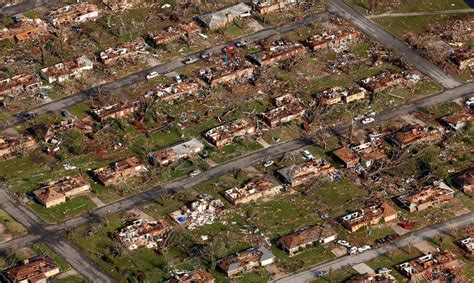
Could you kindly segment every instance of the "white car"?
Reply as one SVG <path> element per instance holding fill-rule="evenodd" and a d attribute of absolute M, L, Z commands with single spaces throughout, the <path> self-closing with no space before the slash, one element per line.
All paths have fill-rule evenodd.
<path fill-rule="evenodd" d="M 366 118 L 362 120 L 361 123 L 365 125 L 369 124 L 374 122 L 376 120 L 373 118 Z"/>
<path fill-rule="evenodd" d="M 153 72 L 152 72 L 148 74 L 147 74 L 146 78 L 149 80 L 155 78 L 159 76 L 159 73 L 155 71 Z"/>
<path fill-rule="evenodd" d="M 263 164 L 264 167 L 266 168 L 271 166 L 275 163 L 274 162 L 273 160 L 268 160 L 267 162 L 266 160 Z"/>
<path fill-rule="evenodd" d="M 338 240 L 337 243 L 338 244 L 346 247 L 349 248 L 351 247 L 350 243 L 345 240 Z"/>
<path fill-rule="evenodd" d="M 303 150 L 302 152 L 302 156 L 303 155 L 305 159 L 309 160 L 313 160 L 314 158 L 314 156 L 307 150 Z"/>
<path fill-rule="evenodd" d="M 194 63 L 199 59 L 195 58 L 188 58 L 184 60 L 183 63 L 186 64 L 190 64 Z"/>
<path fill-rule="evenodd" d="M 191 177 L 194 177 L 202 173 L 201 172 L 200 170 L 195 170 L 189 173 L 190 178 Z"/>
<path fill-rule="evenodd" d="M 376 112 L 374 111 L 370 111 L 365 114 L 368 116 L 375 116 L 376 114 Z"/>
<path fill-rule="evenodd" d="M 353 120 L 356 121 L 358 121 L 364 119 L 364 116 L 362 115 L 356 115 L 358 116 L 354 116 Z"/>
<path fill-rule="evenodd" d="M 358 248 L 356 247 L 352 247 L 348 249 L 348 252 L 350 255 L 355 254 L 358 252 Z"/>
<path fill-rule="evenodd" d="M 471 106 L 469 105 L 474 105 L 474 97 L 469 98 L 466 102 L 466 105 Z"/>
<path fill-rule="evenodd" d="M 358 252 L 361 253 L 365 251 L 369 250 L 372 248 L 368 245 L 364 245 L 364 246 L 358 248 Z"/>

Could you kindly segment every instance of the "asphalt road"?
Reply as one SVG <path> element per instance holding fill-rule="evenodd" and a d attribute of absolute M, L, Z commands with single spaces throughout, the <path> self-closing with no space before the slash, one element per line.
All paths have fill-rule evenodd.
<path fill-rule="evenodd" d="M 51 102 L 43 104 L 31 110 L 16 114 L 13 118 L 6 122 L 2 127 L 9 127 L 27 121 L 29 116 L 33 113 L 37 115 L 44 113 L 58 111 L 65 108 L 85 101 L 99 92 L 104 93 L 115 91 L 141 82 L 146 81 L 146 75 L 152 72 L 157 72 L 160 74 L 165 74 L 185 66 L 182 62 L 186 59 L 191 58 L 195 58 L 201 61 L 200 54 L 204 52 L 210 52 L 214 54 L 220 53 L 223 47 L 230 43 L 225 44 L 202 50 L 194 53 L 166 63 L 160 64 L 124 77 L 118 80 L 108 83 L 103 84 Z M 294 22 L 286 25 L 264 29 L 243 37 L 239 39 L 248 42 L 257 42 L 266 38 L 296 30 L 314 22 L 327 20 L 329 16 L 328 12 L 324 12 L 311 15 L 306 17 L 301 21 Z"/>
<path fill-rule="evenodd" d="M 327 2 L 329 11 L 348 21 L 368 36 L 384 45 L 393 49 L 399 55 L 404 57 L 407 61 L 409 63 L 413 65 L 420 71 L 446 88 L 453 88 L 461 85 L 461 83 L 448 75 L 435 65 L 418 54 L 407 45 L 386 31 L 374 22 L 360 14 L 349 6 L 342 0 L 331 0 Z"/>
<path fill-rule="evenodd" d="M 474 223 L 474 212 L 470 212 L 450 219 L 444 222 L 424 227 L 410 232 L 404 235 L 393 244 L 384 246 L 380 248 L 371 250 L 358 254 L 350 256 L 344 256 L 334 260 L 312 267 L 311 268 L 283 278 L 279 279 L 273 282 L 286 283 L 296 283 L 310 282 L 316 279 L 316 273 L 319 271 L 334 271 L 343 267 L 350 266 L 369 261 L 387 253 L 397 248 L 401 248 L 405 247 L 409 244 L 413 244 L 424 240 L 431 239 L 441 234 L 449 233 L 450 230 L 469 225 Z"/>
<path fill-rule="evenodd" d="M 0 9 L 0 18 L 5 17 L 12 16 L 18 14 L 23 13 L 27 11 L 32 10 L 41 6 L 43 6 L 49 3 L 55 2 L 57 1 L 51 0 L 26 0 L 25 2 L 15 5 L 9 7 L 3 8 Z"/>

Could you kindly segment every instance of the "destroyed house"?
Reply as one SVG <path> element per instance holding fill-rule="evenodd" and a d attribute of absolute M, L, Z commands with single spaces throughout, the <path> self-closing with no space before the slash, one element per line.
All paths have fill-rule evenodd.
<path fill-rule="evenodd" d="M 27 151 L 37 146 L 36 142 L 30 135 L 25 137 L 16 137 L 0 138 L 0 158 L 7 159 L 12 158 L 20 154 L 24 151 Z"/>
<path fill-rule="evenodd" d="M 106 6 L 113 11 L 123 11 L 129 9 L 142 2 L 144 1 L 142 0 L 102 0 L 102 3 Z"/>
<path fill-rule="evenodd" d="M 169 227 L 163 220 L 157 221 L 147 221 L 142 219 L 134 220 L 131 225 L 125 227 L 116 232 L 116 237 L 118 240 L 126 249 L 133 250 L 143 247 L 150 249 L 158 247 L 158 242 L 162 241 L 169 231 Z"/>
<path fill-rule="evenodd" d="M 150 160 L 154 165 L 165 166 L 171 163 L 176 162 L 180 160 L 191 158 L 200 152 L 202 152 L 204 148 L 204 144 L 195 138 L 190 140 L 161 150 L 150 153 L 149 156 Z"/>
<path fill-rule="evenodd" d="M 345 146 L 342 147 L 334 150 L 333 149 L 332 153 L 338 160 L 342 162 L 345 168 L 352 168 L 359 164 L 360 159 L 349 147 Z"/>
<path fill-rule="evenodd" d="M 288 8 L 289 6 L 294 5 L 299 1 L 297 0 L 254 0 L 256 1 L 252 1 L 252 9 L 261 15 L 264 15 L 278 11 L 282 11 Z"/>
<path fill-rule="evenodd" d="M 46 255 L 42 256 L 38 256 L 27 259 L 23 261 L 23 263 L 17 266 L 10 268 L 2 273 L 2 281 L 4 282 L 15 283 L 19 282 L 23 283 L 32 282 L 47 282 L 49 278 L 50 278 L 60 273 L 60 268 L 49 256 Z"/>
<path fill-rule="evenodd" d="M 196 21 L 202 25 L 202 26 L 211 30 L 222 28 L 231 23 L 236 19 L 241 18 L 250 17 L 252 8 L 247 5 L 243 3 L 238 3 L 240 4 L 233 5 L 222 9 L 218 11 L 208 13 L 196 17 Z"/>
<path fill-rule="evenodd" d="M 292 95 L 284 95 L 276 99 L 276 103 L 277 107 L 267 112 L 261 113 L 260 115 L 263 121 L 270 127 L 275 127 L 282 124 L 286 123 L 299 118 L 303 117 L 306 110 L 302 102 L 297 98 Z"/>
<path fill-rule="evenodd" d="M 366 95 L 366 90 L 362 88 L 358 87 L 353 87 L 348 89 L 340 87 L 335 87 L 325 90 L 319 95 L 319 99 L 322 105 L 329 106 L 336 104 L 342 101 L 349 103 L 358 100 L 364 99 Z"/>
<path fill-rule="evenodd" d="M 333 241 L 337 239 L 337 234 L 330 226 L 326 225 L 312 225 L 314 226 L 309 226 L 296 231 L 293 233 L 286 235 L 282 237 L 278 240 L 278 244 L 283 251 L 287 252 L 291 256 L 295 255 L 298 251 L 306 247 L 315 243 L 319 243 L 326 244 Z"/>
<path fill-rule="evenodd" d="M 28 132 L 38 140 L 43 142 L 47 142 L 51 139 L 55 137 L 56 134 L 64 132 L 69 130 L 76 129 L 80 131 L 81 133 L 86 134 L 92 133 L 93 129 L 91 123 L 86 119 L 81 120 L 77 120 L 73 118 L 62 120 L 56 123 L 52 124 L 45 124 L 37 125 L 33 127 L 28 129 Z"/>
<path fill-rule="evenodd" d="M 187 206 L 185 206 L 180 209 L 169 214 L 168 215 L 174 222 L 190 230 L 194 230 L 195 229 L 202 226 L 212 224 L 215 220 L 221 213 L 224 207 L 224 203 L 219 199 L 214 198 L 213 196 L 203 194 L 198 196 L 197 200 L 194 201 Z"/>
<path fill-rule="evenodd" d="M 464 251 L 468 254 L 470 255 L 474 255 L 474 238 L 470 237 L 468 237 L 459 241 L 459 244 Z"/>
<path fill-rule="evenodd" d="M 69 176 L 58 180 L 52 181 L 48 183 L 43 187 L 32 192 L 36 200 L 45 207 L 48 208 L 64 203 L 69 199 L 87 192 L 90 191 L 90 186 L 86 179 L 80 176 L 74 177 L 69 177 Z"/>
<path fill-rule="evenodd" d="M 155 88 L 146 92 L 144 96 L 146 98 L 150 97 L 156 99 L 164 101 L 171 101 L 183 98 L 187 96 L 193 95 L 198 93 L 200 89 L 200 85 L 196 83 L 192 82 L 182 82 L 180 83 L 174 83 L 165 87 L 161 86 L 158 86 Z"/>
<path fill-rule="evenodd" d="M 40 88 L 40 83 L 36 75 L 18 75 L 7 79 L 0 81 L 0 96 L 7 95 L 14 95 L 23 92 L 32 91 L 36 90 Z"/>
<path fill-rule="evenodd" d="M 271 264 L 275 261 L 275 256 L 271 252 L 271 251 L 263 246 L 256 248 L 251 248 L 247 250 L 240 252 L 234 254 L 221 259 L 217 261 L 217 268 L 229 277 L 248 272 L 260 266 L 265 266 Z"/>
<path fill-rule="evenodd" d="M 323 159 L 315 159 L 301 164 L 291 165 L 278 170 L 277 171 L 278 176 L 289 186 L 294 187 L 305 184 L 317 177 L 325 177 L 329 175 L 336 170 L 332 165 Z"/>
<path fill-rule="evenodd" d="M 331 33 L 324 33 L 315 35 L 311 37 L 306 40 L 306 45 L 313 51 L 323 50 L 330 49 L 337 49 L 344 45 L 353 43 L 359 38 L 360 34 L 356 30 L 344 28 Z"/>
<path fill-rule="evenodd" d="M 453 183 L 461 189 L 464 193 L 468 193 L 473 191 L 474 189 L 474 167 L 471 168 L 457 174 L 453 177 Z"/>
<path fill-rule="evenodd" d="M 343 163 L 345 168 L 351 168 L 355 167 L 359 164 L 366 168 L 372 167 L 376 162 L 380 162 L 388 159 L 387 150 L 385 146 L 381 143 L 376 141 L 371 141 L 355 145 L 345 146 L 332 151 L 332 153 L 337 159 Z"/>
<path fill-rule="evenodd" d="M 277 194 L 281 193 L 282 186 L 277 183 L 268 177 L 259 176 L 252 179 L 246 183 L 243 187 L 239 188 L 233 188 L 229 189 L 224 192 L 224 197 L 230 202 L 235 205 L 240 204 L 248 203 L 263 198 L 271 197 Z"/>
<path fill-rule="evenodd" d="M 364 79 L 360 82 L 361 86 L 369 92 L 374 93 L 379 93 L 387 90 L 392 87 L 403 83 L 404 79 L 401 73 L 382 72 L 380 74 Z"/>
<path fill-rule="evenodd" d="M 397 200 L 401 206 L 405 208 L 411 212 L 420 211 L 426 209 L 430 207 L 434 207 L 442 205 L 449 202 L 454 199 L 454 195 L 455 191 L 448 186 L 443 182 L 434 182 L 433 185 L 426 186 L 419 189 L 411 193 L 398 197 Z"/>
<path fill-rule="evenodd" d="M 148 34 L 148 37 L 156 46 L 165 45 L 178 41 L 182 36 L 179 32 L 173 32 L 163 31 L 161 32 Z"/>
<path fill-rule="evenodd" d="M 139 54 L 144 53 L 147 46 L 143 39 L 139 38 L 131 42 L 113 47 L 108 48 L 105 50 L 99 53 L 99 60 L 105 65 L 109 65 L 114 64 L 121 60 L 131 59 L 132 58 L 136 58 Z"/>
<path fill-rule="evenodd" d="M 437 252 L 434 254 L 430 253 L 413 260 L 399 264 L 397 268 L 400 273 L 405 276 L 411 281 L 421 281 L 425 280 L 429 281 L 436 280 L 447 280 L 448 278 L 444 276 L 449 270 L 453 270 L 458 263 L 458 261 L 454 254 L 448 251 L 444 251 L 442 252 Z"/>
<path fill-rule="evenodd" d="M 216 127 L 212 129 L 205 132 L 204 137 L 212 144 L 217 147 L 221 147 L 231 142 L 235 138 L 247 135 L 254 134 L 256 131 L 256 126 L 252 123 L 245 119 L 237 119 Z"/>
<path fill-rule="evenodd" d="M 232 58 L 228 57 L 225 57 L 223 62 L 214 65 L 210 67 L 206 67 L 199 70 L 199 76 L 203 81 L 212 86 L 228 83 L 233 83 L 233 82 L 244 78 L 248 78 L 252 75 L 254 70 L 254 66 L 243 58 L 235 54 Z"/>
<path fill-rule="evenodd" d="M 59 82 L 60 83 L 64 81 L 72 79 L 81 77 L 85 71 L 93 70 L 93 63 L 87 56 L 83 56 L 76 59 L 69 61 L 57 64 L 53 66 L 44 68 L 40 70 L 40 76 L 44 79 L 49 83 Z"/>
<path fill-rule="evenodd" d="M 421 126 L 408 126 L 401 129 L 397 132 L 389 136 L 388 135 L 388 140 L 395 145 L 401 148 L 404 148 L 411 145 L 422 143 L 436 142 L 441 140 L 443 136 L 442 131 L 438 128 L 430 126 L 423 127 Z"/>
<path fill-rule="evenodd" d="M 20 42 L 23 41 L 45 37 L 49 36 L 49 31 L 47 27 L 47 24 L 40 19 L 31 19 L 24 17 L 16 18 L 16 22 L 11 25 L 0 30 L 0 41 L 13 39 Z"/>
<path fill-rule="evenodd" d="M 185 36 L 189 36 L 196 33 L 200 33 L 201 29 L 195 22 L 190 22 L 188 23 L 181 23 L 175 26 L 168 27 L 164 31 L 153 33 L 148 34 L 148 38 L 157 46 L 169 44 L 177 41 Z"/>
<path fill-rule="evenodd" d="M 463 70 L 469 67 L 473 67 L 474 65 L 474 48 L 470 47 L 469 49 L 465 50 L 456 50 L 451 53 L 449 57 L 452 62 L 461 70 Z"/>
<path fill-rule="evenodd" d="M 350 278 L 346 281 L 344 282 L 349 283 L 393 283 L 397 282 L 395 277 L 390 274 L 391 273 L 385 272 L 387 273 L 366 273 L 358 274 Z"/>
<path fill-rule="evenodd" d="M 96 180 L 104 186 L 107 187 L 113 185 L 117 185 L 122 182 L 132 177 L 137 176 L 141 174 L 146 171 L 146 167 L 140 160 L 138 157 L 131 157 L 126 159 L 116 162 L 106 167 L 100 168 L 93 171 L 93 174 Z"/>
<path fill-rule="evenodd" d="M 451 114 L 440 118 L 441 122 L 449 128 L 456 131 L 463 129 L 468 123 L 474 122 L 474 112 L 472 111 L 463 111 L 463 112 Z"/>
<path fill-rule="evenodd" d="M 109 119 L 118 119 L 116 120 L 122 119 L 130 115 L 138 110 L 138 102 L 129 102 L 127 103 L 118 103 L 111 105 L 105 106 L 91 111 L 92 117 L 98 121 L 103 122 Z"/>
<path fill-rule="evenodd" d="M 355 232 L 360 229 L 360 228 L 378 224 L 383 221 L 385 223 L 396 219 L 398 214 L 396 210 L 386 202 L 382 202 L 384 203 L 369 206 L 361 209 L 352 213 L 346 215 L 341 218 L 341 224 L 351 232 Z"/>
<path fill-rule="evenodd" d="M 52 25 L 56 27 L 62 27 L 66 25 L 83 23 L 97 18 L 99 15 L 99 11 L 98 7 L 92 4 L 84 3 L 80 3 L 82 4 L 68 5 L 54 11 L 50 12 L 47 16 L 47 21 Z"/>
<path fill-rule="evenodd" d="M 266 50 L 253 54 L 249 55 L 249 59 L 255 63 L 260 66 L 267 66 L 275 64 L 277 62 L 282 61 L 286 59 L 294 57 L 305 52 L 304 48 L 301 44 L 288 42 L 278 41 L 285 44 L 279 45 L 275 45 Z"/>
<path fill-rule="evenodd" d="M 175 278 L 170 279 L 164 282 L 167 283 L 214 283 L 215 281 L 214 277 L 209 273 L 206 271 L 202 269 L 198 269 L 190 272 L 186 272 L 175 276 Z"/>

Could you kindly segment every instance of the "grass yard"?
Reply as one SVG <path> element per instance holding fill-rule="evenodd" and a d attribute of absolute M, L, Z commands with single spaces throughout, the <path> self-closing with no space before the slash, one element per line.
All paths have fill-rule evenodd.
<path fill-rule="evenodd" d="M 368 265 L 375 271 L 382 268 L 386 267 L 387 268 L 392 269 L 392 274 L 396 279 L 399 282 L 406 279 L 403 275 L 396 271 L 395 265 L 405 262 L 418 257 L 423 254 L 417 249 L 413 247 L 404 247 L 404 248 L 392 251 L 391 253 L 379 256 L 373 260 L 365 263 Z"/>
<path fill-rule="evenodd" d="M 78 275 L 70 275 L 72 276 L 63 277 L 65 278 L 55 279 L 53 277 L 52 282 L 55 283 L 85 283 L 86 281 L 85 279 Z"/>
<path fill-rule="evenodd" d="M 31 204 L 32 210 L 38 214 L 42 218 L 46 221 L 51 223 L 54 222 L 59 222 L 93 209 L 97 206 L 86 196 L 80 196 L 71 199 L 60 205 L 53 207 L 49 208 L 45 208 L 41 205 L 35 202 Z"/>
<path fill-rule="evenodd" d="M 471 8 L 474 4 L 469 5 L 468 1 L 462 0 L 410 0 L 405 2 L 400 6 L 389 10 L 387 6 L 383 4 L 379 4 L 371 14 L 378 14 L 388 12 L 388 11 L 400 13 L 415 12 L 427 12 L 449 10 L 464 9 Z M 369 0 L 345 0 L 345 2 L 360 12 L 367 13 L 367 11 L 370 7 Z"/>
<path fill-rule="evenodd" d="M 59 256 L 52 251 L 46 244 L 42 243 L 35 243 L 32 247 L 32 248 L 37 254 L 41 255 L 45 254 L 49 256 L 60 268 L 60 272 L 65 272 L 71 268 L 70 265 Z"/>
<path fill-rule="evenodd" d="M 352 268 L 350 267 L 346 267 L 329 273 L 321 278 L 320 278 L 310 282 L 314 283 L 335 282 L 344 282 L 353 276 L 360 274 Z"/>
<path fill-rule="evenodd" d="M 408 17 L 378 18 L 373 20 L 400 39 L 404 39 L 406 33 L 409 32 L 416 34 L 419 34 L 425 31 L 429 24 L 443 24 L 447 22 L 451 19 L 454 19 L 461 14 L 451 14 L 447 15 L 436 15 L 416 16 Z"/>
<path fill-rule="evenodd" d="M 4 225 L 13 238 L 21 236 L 26 234 L 27 230 L 19 223 L 14 220 L 7 212 L 2 209 L 0 209 L 0 223 Z"/>

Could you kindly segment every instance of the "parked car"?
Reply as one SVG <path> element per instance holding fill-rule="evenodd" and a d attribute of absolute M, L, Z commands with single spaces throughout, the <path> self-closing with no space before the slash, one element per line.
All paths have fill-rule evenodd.
<path fill-rule="evenodd" d="M 201 157 L 205 159 L 209 157 L 209 154 L 207 150 L 205 150 L 201 153 Z"/>
<path fill-rule="evenodd" d="M 376 112 L 374 111 L 370 111 L 366 113 L 366 116 L 375 116 L 376 114 Z"/>
<path fill-rule="evenodd" d="M 208 60 L 212 57 L 212 53 L 208 52 L 205 52 L 201 54 L 200 57 L 204 60 Z"/>
<path fill-rule="evenodd" d="M 392 270 L 385 267 L 382 268 L 381 267 L 378 271 L 377 269 L 377 273 L 383 274 L 388 273 L 390 273 Z"/>
<path fill-rule="evenodd" d="M 267 162 L 266 160 L 263 164 L 264 167 L 266 168 L 271 166 L 275 163 L 274 162 L 273 160 L 268 160 Z"/>
<path fill-rule="evenodd" d="M 356 254 L 358 252 L 358 248 L 356 247 L 352 247 L 348 249 L 348 253 L 351 255 Z"/>
<path fill-rule="evenodd" d="M 182 83 L 187 81 L 188 77 L 185 75 L 178 75 L 174 78 L 177 83 Z"/>
<path fill-rule="evenodd" d="M 358 248 L 358 252 L 361 253 L 365 251 L 369 250 L 372 248 L 368 245 L 364 245 L 364 246 Z"/>
<path fill-rule="evenodd" d="M 201 174 L 201 170 L 195 170 L 189 173 L 190 178 L 191 177 L 194 177 L 200 174 Z"/>
<path fill-rule="evenodd" d="M 307 150 L 303 150 L 302 152 L 302 156 L 303 155 L 305 159 L 309 160 L 313 160 L 314 158 L 314 156 Z"/>
<path fill-rule="evenodd" d="M 316 277 L 319 278 L 325 276 L 327 273 L 327 271 L 316 271 L 315 274 Z"/>
<path fill-rule="evenodd" d="M 184 64 L 191 64 L 197 62 L 198 59 L 193 57 L 194 58 L 188 58 L 183 61 Z"/>
<path fill-rule="evenodd" d="M 362 120 L 361 123 L 365 125 L 368 124 L 372 123 L 376 120 L 373 118 L 366 118 Z"/>
<path fill-rule="evenodd" d="M 346 247 L 349 248 L 351 247 L 350 243 L 345 240 L 337 240 L 336 244 L 337 243 L 338 244 Z"/>
<path fill-rule="evenodd" d="M 362 115 L 358 115 L 354 116 L 353 120 L 356 121 L 358 121 L 364 119 L 364 116 Z"/>
<path fill-rule="evenodd" d="M 225 47 L 221 50 L 225 53 L 227 53 L 232 52 L 236 50 L 236 46 L 232 45 L 230 45 Z"/>
<path fill-rule="evenodd" d="M 155 71 L 153 72 L 152 72 L 146 75 L 146 78 L 149 80 L 155 78 L 159 76 L 159 73 Z"/>
<path fill-rule="evenodd" d="M 474 105 L 474 97 L 472 97 L 468 99 L 467 98 L 466 105 L 471 106 L 469 105 Z"/>
<path fill-rule="evenodd" d="M 246 43 L 241 41 L 238 41 L 234 42 L 234 45 L 239 48 L 244 48 L 246 47 Z"/>

